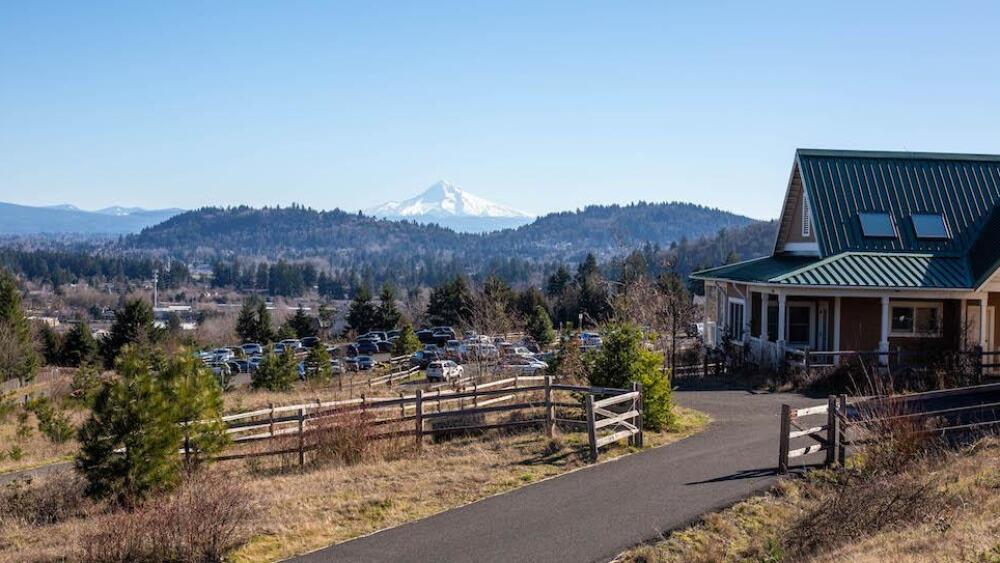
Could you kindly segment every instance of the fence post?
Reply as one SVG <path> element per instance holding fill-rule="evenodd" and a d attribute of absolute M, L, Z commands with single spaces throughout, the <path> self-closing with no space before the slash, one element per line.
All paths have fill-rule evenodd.
<path fill-rule="evenodd" d="M 298 458 L 300 467 L 304 465 L 304 434 L 305 412 L 305 408 L 301 406 L 298 410 Z"/>
<path fill-rule="evenodd" d="M 836 395 L 828 395 L 827 415 L 827 428 L 825 466 L 831 466 L 835 463 L 840 441 L 839 422 L 839 418 L 837 414 L 838 407 Z"/>
<path fill-rule="evenodd" d="M 416 446 L 418 451 L 422 448 L 423 430 L 423 393 L 421 389 L 416 390 L 415 409 L 415 438 Z"/>
<path fill-rule="evenodd" d="M 807 376 L 809 375 L 811 366 L 810 353 L 810 349 L 807 345 L 803 350 L 804 356 L 804 369 Z"/>
<path fill-rule="evenodd" d="M 547 374 L 544 378 L 544 384 L 545 388 L 544 392 L 545 408 L 545 432 L 547 437 L 551 439 L 554 435 L 555 423 L 555 416 L 552 398 L 552 376 Z"/>
<path fill-rule="evenodd" d="M 846 448 L 848 424 L 847 423 L 847 399 L 846 395 L 842 394 L 838 396 L 838 413 L 842 419 L 838 424 L 840 433 L 840 437 L 838 440 L 838 464 L 843 467 L 846 463 Z"/>
<path fill-rule="evenodd" d="M 634 424 L 637 428 L 637 432 L 634 437 L 632 444 L 642 449 L 644 443 L 643 436 L 643 399 L 642 384 L 639 382 L 632 382 L 632 391 L 639 393 L 633 404 L 636 405 L 637 414 L 633 420 Z"/>
<path fill-rule="evenodd" d="M 781 404 L 781 413 L 779 445 L 778 474 L 786 474 L 788 470 L 789 437 L 791 421 L 791 407 L 787 404 Z"/>
<path fill-rule="evenodd" d="M 473 394 L 474 392 L 473 401 L 473 408 L 478 408 L 478 384 L 474 382 L 473 389 Z"/>
<path fill-rule="evenodd" d="M 272 402 L 268 404 L 270 410 L 269 415 L 269 434 L 272 439 L 274 436 L 274 406 Z"/>
<path fill-rule="evenodd" d="M 592 462 L 597 462 L 598 458 L 598 453 L 596 431 L 595 425 L 596 425 L 594 409 L 594 395 L 588 393 L 586 399 L 586 413 L 588 434 L 590 454 Z"/>

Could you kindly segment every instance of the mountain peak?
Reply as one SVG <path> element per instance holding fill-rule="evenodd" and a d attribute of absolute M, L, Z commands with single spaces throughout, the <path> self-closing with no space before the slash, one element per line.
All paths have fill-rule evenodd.
<path fill-rule="evenodd" d="M 443 217 L 517 218 L 530 218 L 528 214 L 475 195 L 445 180 L 439 180 L 415 197 L 399 202 L 389 202 L 367 210 L 369 214 L 384 217 L 426 218 Z"/>

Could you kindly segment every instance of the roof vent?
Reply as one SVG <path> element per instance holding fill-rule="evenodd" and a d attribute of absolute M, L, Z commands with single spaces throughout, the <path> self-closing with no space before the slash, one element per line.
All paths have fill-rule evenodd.
<path fill-rule="evenodd" d="M 861 212 L 859 216 L 864 236 L 871 238 L 896 238 L 897 234 L 895 228 L 892 218 L 888 213 L 876 212 Z"/>

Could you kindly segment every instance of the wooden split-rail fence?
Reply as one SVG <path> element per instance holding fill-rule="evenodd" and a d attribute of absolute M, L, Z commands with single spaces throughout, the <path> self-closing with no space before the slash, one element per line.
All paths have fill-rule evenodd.
<path fill-rule="evenodd" d="M 642 446 L 642 390 L 637 384 L 632 390 L 559 384 L 550 376 L 519 376 L 457 389 L 440 389 L 430 392 L 419 390 L 409 395 L 401 393 L 396 397 L 365 397 L 325 402 L 321 401 L 287 406 L 273 406 L 223 417 L 233 448 L 258 443 L 269 443 L 277 446 L 255 451 L 223 452 L 216 460 L 227 460 L 297 454 L 299 465 L 304 464 L 306 452 L 319 447 L 306 439 L 314 432 L 322 430 L 322 424 L 336 424 L 346 416 L 357 416 L 358 423 L 367 427 L 366 440 L 379 440 L 412 437 L 417 448 L 421 448 L 426 438 L 440 435 L 529 426 L 541 427 L 547 436 L 552 437 L 558 425 L 583 425 L 588 431 L 591 458 L 596 461 L 600 448 L 627 438 L 630 445 Z M 489 420 L 486 415 L 514 414 L 525 415 Z"/>
<path fill-rule="evenodd" d="M 878 432 L 894 421 L 907 421 L 906 432 L 922 435 L 944 436 L 1000 429 L 1000 383 L 896 396 L 873 396 L 848 399 L 845 395 L 830 396 L 825 404 L 793 410 L 788 404 L 781 405 L 778 468 L 779 473 L 787 473 L 790 460 L 821 452 L 825 453 L 824 466 L 844 464 L 848 447 L 859 447 L 879 440 Z M 804 439 L 812 442 L 791 450 L 791 442 Z"/>

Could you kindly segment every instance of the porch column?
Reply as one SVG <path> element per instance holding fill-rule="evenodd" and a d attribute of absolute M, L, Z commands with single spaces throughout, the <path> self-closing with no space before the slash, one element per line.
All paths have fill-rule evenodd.
<path fill-rule="evenodd" d="M 881 297 L 881 333 L 879 345 L 879 351 L 885 355 L 879 355 L 879 363 L 882 365 L 888 365 L 888 355 L 886 354 L 889 350 L 889 346 L 890 310 L 889 303 L 891 299 L 887 296 Z"/>
<path fill-rule="evenodd" d="M 967 350 L 971 344 L 968 342 L 969 328 L 967 316 L 967 302 L 964 298 L 959 300 L 960 306 L 960 350 Z"/>
<path fill-rule="evenodd" d="M 782 292 L 778 294 L 778 326 L 777 343 L 779 354 L 784 354 L 784 351 L 786 339 L 786 295 Z"/>
<path fill-rule="evenodd" d="M 767 342 L 769 338 L 768 331 L 768 313 L 770 298 L 770 294 L 765 292 L 761 292 L 761 315 L 759 321 L 759 328 L 760 338 L 762 342 Z"/>
<path fill-rule="evenodd" d="M 987 321 L 988 293 L 983 293 L 980 298 L 980 309 L 979 332 L 979 341 L 978 345 L 985 351 L 987 342 L 988 332 Z"/>
<path fill-rule="evenodd" d="M 833 351 L 837 352 L 841 351 L 841 298 L 840 296 L 834 296 L 833 327 Z M 833 356 L 833 365 L 839 365 L 840 359 L 840 355 L 838 354 Z"/>

